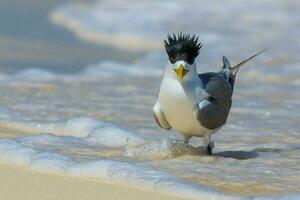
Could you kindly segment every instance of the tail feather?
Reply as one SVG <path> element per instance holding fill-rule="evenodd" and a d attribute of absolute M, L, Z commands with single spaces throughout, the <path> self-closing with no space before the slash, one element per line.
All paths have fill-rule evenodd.
<path fill-rule="evenodd" d="M 235 74 L 239 71 L 240 67 L 257 56 L 267 50 L 269 48 L 265 48 L 267 49 L 264 49 L 260 51 L 252 56 L 241 62 L 235 66 L 230 68 L 230 72 L 233 74 Z"/>
<path fill-rule="evenodd" d="M 231 65 L 227 58 L 224 56 L 222 57 L 223 63 L 223 73 L 224 73 L 227 80 L 229 82 L 233 90 L 235 79 L 235 78 L 241 66 L 242 66 L 249 61 L 263 52 L 267 50 L 267 48 L 260 51 L 252 56 L 241 62 L 233 67 L 231 67 Z"/>
<path fill-rule="evenodd" d="M 223 63 L 223 69 L 230 69 L 231 67 L 231 65 L 228 60 L 225 56 L 222 57 Z"/>

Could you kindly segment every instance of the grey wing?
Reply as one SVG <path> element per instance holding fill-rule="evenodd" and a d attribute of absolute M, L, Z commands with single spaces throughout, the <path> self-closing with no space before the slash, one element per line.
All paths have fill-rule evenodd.
<path fill-rule="evenodd" d="M 162 110 L 161 110 L 159 102 L 156 102 L 156 103 L 153 108 L 153 113 L 156 123 L 162 128 L 167 130 L 171 129 L 171 127 L 168 122 Z"/>
<path fill-rule="evenodd" d="M 229 82 L 223 77 L 222 73 L 206 73 L 204 74 L 200 74 L 199 77 L 204 84 L 204 90 L 208 93 L 209 97 L 196 104 L 194 111 L 194 115 L 201 125 L 209 129 L 215 129 L 220 127 L 225 124 L 231 107 L 231 102 L 232 88 Z"/>

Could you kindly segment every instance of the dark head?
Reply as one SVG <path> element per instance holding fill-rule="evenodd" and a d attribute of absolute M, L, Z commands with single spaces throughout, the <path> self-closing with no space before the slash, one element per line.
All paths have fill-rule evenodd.
<path fill-rule="evenodd" d="M 198 36 L 194 35 L 179 33 L 177 34 L 173 33 L 172 35 L 168 34 L 167 39 L 168 40 L 164 40 L 164 45 L 169 58 L 170 63 L 173 65 L 173 69 L 176 73 L 178 77 L 179 80 L 182 81 L 184 76 L 190 69 L 191 65 L 193 65 L 196 57 L 199 55 L 199 52 L 202 46 L 200 42 L 198 42 Z"/>
<path fill-rule="evenodd" d="M 190 64 L 190 65 L 194 63 L 195 58 L 199 55 L 199 52 L 202 46 L 200 42 L 198 42 L 198 36 L 188 34 L 178 33 L 177 36 L 174 32 L 172 35 L 168 34 L 167 39 L 168 40 L 164 40 L 164 45 L 170 61 L 173 64 L 177 61 L 183 60 L 184 61 Z"/>

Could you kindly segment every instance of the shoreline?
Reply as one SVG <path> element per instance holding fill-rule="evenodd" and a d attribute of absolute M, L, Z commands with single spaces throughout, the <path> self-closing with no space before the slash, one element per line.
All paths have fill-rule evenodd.
<path fill-rule="evenodd" d="M 2 178 L 0 179 L 1 197 L 7 200 L 27 200 L 39 200 L 41 199 L 46 200 L 50 199 L 79 200 L 83 199 L 88 200 L 100 199 L 111 200 L 115 199 L 132 200 L 139 200 L 141 199 L 146 200 L 150 199 L 171 200 L 188 200 L 186 199 L 141 189 L 137 188 L 116 185 L 99 181 L 86 178 L 81 178 L 48 173 L 34 171 L 25 167 L 8 164 L 4 164 L 0 163 L 0 175 Z"/>

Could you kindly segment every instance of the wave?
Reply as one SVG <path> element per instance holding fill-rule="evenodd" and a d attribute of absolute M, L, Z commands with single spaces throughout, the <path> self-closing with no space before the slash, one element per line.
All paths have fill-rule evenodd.
<path fill-rule="evenodd" d="M 281 2 L 277 0 L 251 0 L 246 4 L 241 1 L 225 0 L 227 1 L 191 0 L 178 1 L 170 0 L 162 1 L 156 0 L 152 1 L 124 0 L 111 1 L 107 0 L 103 0 L 92 3 L 71 3 L 57 8 L 50 15 L 50 19 L 55 23 L 67 28 L 76 34 L 80 38 L 95 43 L 107 44 L 126 49 L 137 49 L 154 50 L 163 48 L 162 41 L 168 33 L 177 32 L 189 32 L 198 34 L 203 44 L 213 47 L 213 50 L 208 50 L 208 56 L 213 56 L 215 53 L 219 59 L 225 52 L 235 52 L 236 55 L 251 49 L 256 50 L 268 47 L 274 48 L 272 53 L 276 52 L 277 56 L 286 58 L 297 57 L 296 53 L 290 52 L 289 56 L 283 53 L 282 48 L 299 50 L 298 46 L 292 47 L 294 43 L 297 43 L 297 32 L 299 32 L 297 24 L 300 18 L 297 12 L 294 8 L 299 6 L 299 2 L 293 1 L 289 1 Z M 286 40 L 289 34 L 289 40 L 285 43 L 280 42 Z"/>
<path fill-rule="evenodd" d="M 186 197 L 193 199 L 201 199 L 207 197 L 212 197 L 223 199 L 226 195 L 204 187 L 180 180 L 171 174 L 152 167 L 146 166 L 140 163 L 131 161 L 125 158 L 135 157 L 132 153 L 138 149 L 142 149 L 150 143 L 137 134 L 128 131 L 117 127 L 112 124 L 86 117 L 73 118 L 64 122 L 49 123 L 45 122 L 34 121 L 28 116 L 21 116 L 9 110 L 2 109 L 2 115 L 0 121 L 0 125 L 22 130 L 33 133 L 40 133 L 27 136 L 7 139 L 3 138 L 0 139 L 0 162 L 26 166 L 32 169 L 45 172 L 58 173 L 73 176 L 95 178 L 104 181 L 150 189 L 156 191 Z M 169 142 L 156 143 L 156 147 L 165 146 L 155 153 L 164 155 L 173 150 L 164 144 Z M 235 199 L 229 196 L 225 199 Z"/>
<path fill-rule="evenodd" d="M 179 155 L 198 155 L 200 150 L 178 141 L 163 140 L 161 142 L 144 138 L 135 133 L 119 128 L 112 124 L 86 117 L 73 118 L 63 122 L 48 123 L 35 121 L 28 122 L 29 118 L 20 116 L 16 117 L 16 113 L 2 109 L 4 114 L 0 120 L 0 124 L 5 123 L 7 126 L 23 130 L 41 133 L 22 137 L 6 139 L 8 138 L 0 138 L 0 162 L 20 165 L 25 166 L 38 171 L 63 174 L 70 176 L 94 178 L 103 181 L 129 186 L 137 187 L 190 199 L 281 199 L 296 199 L 300 197 L 296 195 L 255 197 L 238 197 L 233 195 L 229 195 L 200 184 L 196 184 L 179 178 L 172 173 L 147 164 L 151 160 L 155 160 L 161 164 L 169 161 L 162 161 L 167 158 L 172 159 Z M 187 161 L 192 167 L 196 167 L 191 161 Z M 225 161 L 230 165 L 230 161 Z"/>
<path fill-rule="evenodd" d="M 112 61 L 104 61 L 98 64 L 93 64 L 86 67 L 82 70 L 78 72 L 74 73 L 65 74 L 53 72 L 46 69 L 38 68 L 30 68 L 22 70 L 11 75 L 2 73 L 0 75 L 0 82 L 12 81 L 15 82 L 24 81 L 37 82 L 62 80 L 69 81 L 78 81 L 83 80 L 90 81 L 94 81 L 100 78 L 110 79 L 113 78 L 139 77 L 155 77 L 160 76 L 163 72 L 163 68 L 159 66 L 165 66 L 160 63 L 151 66 L 146 59 L 145 61 L 141 62 L 137 62 L 132 64 L 120 63 Z M 152 62 L 156 62 L 153 59 Z"/>
<path fill-rule="evenodd" d="M 88 41 L 108 44 L 114 46 L 128 49 L 158 49 L 162 47 L 161 38 L 169 32 L 171 27 L 175 31 L 192 31 L 199 28 L 191 26 L 194 23 L 198 23 L 190 17 L 194 14 L 202 16 L 200 11 L 191 5 L 198 6 L 202 5 L 197 1 L 193 0 L 177 1 L 123 1 L 119 0 L 114 2 L 108 1 L 101 1 L 97 2 L 92 5 L 79 3 L 62 6 L 58 8 L 51 13 L 50 18 L 54 23 L 64 26 L 75 33 L 80 38 Z M 202 36 L 207 41 L 217 41 L 219 38 L 217 34 L 207 33 L 203 31 Z"/>

